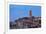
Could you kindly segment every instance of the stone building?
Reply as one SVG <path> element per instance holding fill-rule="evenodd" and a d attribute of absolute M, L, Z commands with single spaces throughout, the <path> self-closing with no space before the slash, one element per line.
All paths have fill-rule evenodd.
<path fill-rule="evenodd" d="M 41 26 L 41 17 L 39 16 L 32 16 L 32 11 L 30 9 L 29 13 L 29 17 L 26 17 L 20 18 L 16 20 L 15 21 L 16 24 L 13 25 L 13 28 L 19 29 L 30 28 L 40 28 Z"/>
<path fill-rule="evenodd" d="M 17 20 L 15 20 L 16 24 L 16 28 L 19 29 L 20 29 L 23 28 L 21 29 L 26 28 L 37 28 L 41 27 L 41 17 L 39 16 L 32 16 L 32 11 L 30 9 L 29 14 L 31 16 L 27 17 L 20 18 Z"/>

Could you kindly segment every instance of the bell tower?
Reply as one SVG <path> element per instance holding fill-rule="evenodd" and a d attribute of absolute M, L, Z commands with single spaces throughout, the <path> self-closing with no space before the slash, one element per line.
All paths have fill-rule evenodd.
<path fill-rule="evenodd" d="M 30 18 L 32 15 L 32 11 L 30 9 L 29 14 Z"/>

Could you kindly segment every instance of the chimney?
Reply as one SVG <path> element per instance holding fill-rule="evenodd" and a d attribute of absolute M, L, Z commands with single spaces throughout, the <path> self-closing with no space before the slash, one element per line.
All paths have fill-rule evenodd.
<path fill-rule="evenodd" d="M 30 18 L 32 15 L 32 11 L 30 9 L 29 14 Z"/>

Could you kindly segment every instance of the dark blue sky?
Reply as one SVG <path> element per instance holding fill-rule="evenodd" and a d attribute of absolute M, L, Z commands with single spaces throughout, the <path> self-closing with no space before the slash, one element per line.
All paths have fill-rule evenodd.
<path fill-rule="evenodd" d="M 35 16 L 41 16 L 41 6 L 37 6 L 25 5 L 18 5 L 10 4 L 9 9 L 10 7 L 9 13 L 10 11 L 10 21 L 13 21 L 19 18 L 29 16 L 29 11 L 32 10 L 32 15 Z"/>

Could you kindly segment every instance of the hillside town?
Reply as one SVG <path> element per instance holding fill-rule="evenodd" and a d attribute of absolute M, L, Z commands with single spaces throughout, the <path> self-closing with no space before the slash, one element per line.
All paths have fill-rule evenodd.
<path fill-rule="evenodd" d="M 32 16 L 32 11 L 30 9 L 29 14 L 29 16 L 27 17 L 18 18 L 18 19 L 14 21 L 14 25 L 13 23 L 12 25 L 13 22 L 10 22 L 10 29 L 20 29 L 31 28 L 41 28 L 41 16 Z"/>

